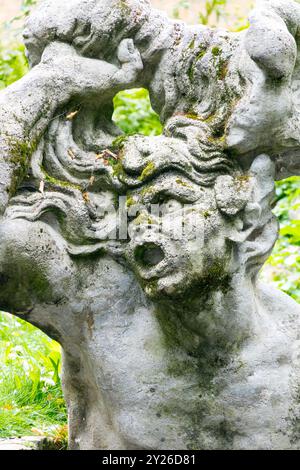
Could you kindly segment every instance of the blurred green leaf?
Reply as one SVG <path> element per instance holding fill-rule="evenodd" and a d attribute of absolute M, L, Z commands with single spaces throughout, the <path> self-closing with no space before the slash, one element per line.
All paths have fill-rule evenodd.
<path fill-rule="evenodd" d="M 162 126 L 160 122 L 159 117 L 152 109 L 148 91 L 144 89 L 132 89 L 134 90 L 123 91 L 117 94 L 114 100 L 114 107 L 115 111 L 113 117 L 113 119 L 118 126 L 122 129 L 125 134 L 131 134 L 138 133 L 146 135 L 158 135 L 162 133 Z"/>
<path fill-rule="evenodd" d="M 17 45 L 9 49 L 5 50 L 0 46 L 0 90 L 11 84 L 22 77 L 28 70 L 28 66 L 24 51 L 25 51 L 24 45 Z"/>

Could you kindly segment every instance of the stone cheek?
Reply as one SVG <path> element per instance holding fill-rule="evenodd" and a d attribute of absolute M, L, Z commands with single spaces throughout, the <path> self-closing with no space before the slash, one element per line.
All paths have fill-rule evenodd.
<path fill-rule="evenodd" d="M 299 449 L 299 306 L 285 295 L 259 283 L 257 274 L 273 248 L 279 227 L 271 211 L 275 178 L 299 173 L 299 116 L 294 104 L 299 89 L 295 36 L 300 20 L 300 6 L 292 1 L 270 1 L 254 11 L 249 31 L 235 34 L 173 22 L 141 0 L 60 1 L 43 2 L 28 22 L 24 37 L 33 67 L 26 77 L 0 93 L 0 204 L 0 307 L 29 321 L 60 342 L 64 351 L 64 391 L 69 411 L 71 449 Z M 139 86 L 148 87 L 153 105 L 164 124 L 163 135 L 155 137 L 136 136 L 124 137 L 112 120 L 113 98 L 118 91 Z M 120 214 L 126 215 L 125 228 L 120 224 Z"/>

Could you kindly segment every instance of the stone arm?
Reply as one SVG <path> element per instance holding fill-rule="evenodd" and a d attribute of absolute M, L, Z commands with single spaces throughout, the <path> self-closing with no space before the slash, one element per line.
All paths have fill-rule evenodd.
<path fill-rule="evenodd" d="M 45 51 L 40 64 L 36 66 L 23 78 L 3 91 L 0 95 L 0 216 L 4 213 L 9 199 L 15 192 L 29 165 L 31 155 L 57 109 L 61 107 L 74 97 L 94 98 L 100 105 L 113 98 L 115 92 L 134 84 L 143 65 L 139 53 L 135 48 L 132 40 L 123 40 L 120 44 L 118 51 L 118 58 L 121 66 L 79 56 L 71 46 L 61 43 L 51 43 Z"/>
<path fill-rule="evenodd" d="M 22 79 L 2 92 L 0 96 L 0 173 L 1 177 L 0 184 L 0 215 L 4 213 L 10 196 L 14 194 L 16 184 L 20 183 L 20 176 L 23 170 L 28 166 L 34 143 L 39 139 L 49 122 L 59 104 L 67 101 L 69 97 L 68 88 L 65 78 L 58 75 L 53 68 L 45 64 L 41 64 L 33 69 Z"/>

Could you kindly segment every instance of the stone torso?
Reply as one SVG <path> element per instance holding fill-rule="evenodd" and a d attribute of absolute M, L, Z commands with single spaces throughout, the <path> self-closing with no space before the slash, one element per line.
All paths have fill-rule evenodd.
<path fill-rule="evenodd" d="M 297 413 L 299 406 L 299 331 L 295 331 L 295 318 L 291 318 L 286 326 L 284 321 L 272 318 L 271 310 L 266 312 L 266 328 L 257 332 L 256 338 L 249 339 L 239 352 L 235 353 L 224 368 L 214 364 L 208 364 L 201 370 L 196 360 L 180 348 L 170 346 L 163 336 L 153 309 L 140 306 L 131 311 L 123 312 L 121 301 L 115 314 L 109 316 L 109 325 L 98 327 L 101 320 L 96 317 L 96 331 L 101 330 L 101 340 L 98 334 L 95 338 L 96 345 L 103 344 L 102 382 L 108 394 L 107 398 L 115 427 L 123 438 L 126 448 L 158 449 L 300 449 L 299 423 Z"/>
<path fill-rule="evenodd" d="M 254 324 L 255 334 L 245 341 L 238 351 L 234 351 L 223 364 L 223 357 L 213 356 L 200 360 L 183 346 L 172 342 L 172 328 L 176 327 L 176 322 L 162 326 L 163 320 L 157 312 L 154 304 L 147 300 L 134 279 L 110 261 L 103 261 L 100 266 L 108 275 L 108 286 L 95 285 L 85 293 L 89 298 L 93 297 L 100 309 L 99 314 L 94 312 L 85 327 L 86 335 L 90 337 L 87 355 L 92 362 L 101 356 L 101 366 L 94 379 L 103 392 L 103 399 L 114 431 L 111 442 L 104 443 L 104 448 L 111 448 L 117 440 L 126 449 L 300 449 L 300 436 L 298 431 L 299 387 L 299 327 L 299 310 L 288 297 L 269 288 L 261 290 L 260 310 L 255 312 Z M 103 446 L 103 442 L 96 442 L 95 446 Z M 287 316 L 281 316 L 283 307 Z"/>

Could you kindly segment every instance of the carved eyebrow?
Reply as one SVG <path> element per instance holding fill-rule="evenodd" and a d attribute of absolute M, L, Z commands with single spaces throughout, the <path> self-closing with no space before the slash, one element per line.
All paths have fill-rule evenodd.
<path fill-rule="evenodd" d="M 161 176 L 159 180 L 153 182 L 147 186 L 135 192 L 137 197 L 142 199 L 145 204 L 154 204 L 159 202 L 160 198 L 165 197 L 169 197 L 185 203 L 191 203 L 197 201 L 203 192 L 203 188 L 200 187 L 186 178 L 182 178 L 181 175 L 169 175 L 168 180 L 168 184 L 166 187 L 166 180 Z"/>
<path fill-rule="evenodd" d="M 192 196 L 185 193 L 176 192 L 171 190 L 166 190 L 164 191 L 159 191 L 152 197 L 151 201 L 145 201 L 148 202 L 146 203 L 151 202 L 151 204 L 156 204 L 165 202 L 166 199 L 171 199 L 176 200 L 183 203 L 192 203 L 197 201 L 199 196 L 195 197 L 197 196 L 192 197 Z"/>

